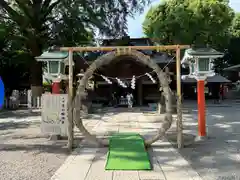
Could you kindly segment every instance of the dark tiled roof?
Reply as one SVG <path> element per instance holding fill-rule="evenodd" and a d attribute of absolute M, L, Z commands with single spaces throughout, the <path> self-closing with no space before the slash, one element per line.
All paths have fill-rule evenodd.
<path fill-rule="evenodd" d="M 68 52 L 63 52 L 59 51 L 55 52 L 49 52 L 47 51 L 45 52 L 41 55 L 37 57 L 34 58 L 39 59 L 64 59 L 68 57 Z"/>
<path fill-rule="evenodd" d="M 195 56 L 205 55 L 207 56 L 210 55 L 208 56 L 213 55 L 223 55 L 223 53 L 219 52 L 214 49 L 210 48 L 189 48 L 191 49 L 186 49 L 188 50 L 184 51 L 190 55 Z"/>
<path fill-rule="evenodd" d="M 175 58 L 172 57 L 174 56 L 170 56 L 165 53 L 155 53 L 151 55 L 152 52 L 148 51 L 142 51 L 144 54 L 149 55 L 150 55 L 151 59 L 157 63 L 159 64 L 164 63 L 168 63 L 170 61 L 171 61 L 170 63 L 175 62 Z M 100 56 L 104 54 L 101 52 L 92 52 L 90 53 L 84 58 L 88 61 L 93 61 L 95 60 Z M 107 53 L 106 51 L 105 53 Z"/>
<path fill-rule="evenodd" d="M 102 40 L 102 44 L 100 45 L 107 46 L 117 46 L 117 44 L 123 42 L 127 44 L 125 45 L 136 45 L 136 44 L 145 46 L 152 45 L 153 45 L 153 43 L 150 38 L 131 38 L 128 36 L 124 37 L 123 37 L 119 39 L 104 39 Z"/>
<path fill-rule="evenodd" d="M 236 65 L 234 65 L 226 68 L 223 70 L 228 71 L 239 71 L 240 69 L 240 64 Z"/>
<path fill-rule="evenodd" d="M 172 56 L 170 56 L 166 53 L 158 53 L 154 54 L 151 58 L 152 60 L 159 64 L 162 63 L 169 63 L 170 62 L 171 63 L 175 62 L 175 58 Z"/>
<path fill-rule="evenodd" d="M 121 39 L 104 39 L 101 45 L 104 46 L 118 46 L 118 42 L 119 43 L 123 42 L 127 44 L 124 44 L 125 47 L 126 46 L 148 46 L 153 45 L 153 43 L 150 38 L 131 38 L 127 36 L 128 37 L 124 37 Z M 175 62 L 175 57 L 173 60 L 172 56 L 170 56 L 165 53 L 159 53 L 155 51 L 149 50 L 138 50 L 141 52 L 149 56 L 151 56 L 152 61 L 153 60 L 157 63 L 168 63 L 171 59 L 171 62 Z M 92 61 L 94 60 L 101 55 L 108 52 L 90 52 L 86 58 L 87 60 Z M 119 46 L 123 46 L 121 45 L 119 45 Z"/>
<path fill-rule="evenodd" d="M 211 83 L 215 82 L 222 83 L 226 83 L 231 82 L 231 81 L 222 76 L 218 74 L 214 75 L 216 76 L 209 77 L 207 78 L 207 82 Z M 183 80 L 182 81 L 182 82 L 187 83 L 193 83 L 197 82 L 196 79 L 192 78 L 187 78 Z"/>

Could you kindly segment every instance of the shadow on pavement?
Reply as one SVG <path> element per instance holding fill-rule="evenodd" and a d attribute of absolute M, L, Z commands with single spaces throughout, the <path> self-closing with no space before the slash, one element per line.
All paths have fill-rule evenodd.
<path fill-rule="evenodd" d="M 37 125 L 41 123 L 39 122 L 3 122 L 1 123 L 0 121 L 0 130 L 7 130 L 14 129 L 12 130 L 21 129 L 27 128 L 32 125 Z"/>
<path fill-rule="evenodd" d="M 66 145 L 66 141 L 62 141 L 52 142 L 45 140 L 45 142 L 44 143 L 24 144 L 0 144 L 0 152 L 3 151 L 23 151 L 27 152 L 34 151 L 36 152 L 36 154 L 43 152 L 58 154 L 67 154 L 69 153 L 67 148 Z"/>
<path fill-rule="evenodd" d="M 191 165 L 200 175 L 204 180 L 210 180 L 217 179 L 215 180 L 226 179 L 232 179 L 236 180 L 240 179 L 240 173 L 238 169 L 240 168 L 240 127 L 240 111 L 239 107 L 235 106 L 236 107 L 208 107 L 206 110 L 206 115 L 207 131 L 208 139 L 202 142 L 198 142 L 182 149 L 178 151 L 181 153 L 181 154 Z M 184 130 L 190 133 L 196 134 L 198 126 L 197 119 L 197 111 L 192 108 L 192 118 L 188 117 L 183 119 L 184 125 Z"/>
<path fill-rule="evenodd" d="M 0 119 L 9 118 L 17 118 L 17 119 L 30 117 L 33 116 L 40 116 L 41 114 L 41 112 L 39 111 L 34 111 L 27 109 L 19 109 L 21 110 L 16 110 L 6 111 L 0 112 Z"/>

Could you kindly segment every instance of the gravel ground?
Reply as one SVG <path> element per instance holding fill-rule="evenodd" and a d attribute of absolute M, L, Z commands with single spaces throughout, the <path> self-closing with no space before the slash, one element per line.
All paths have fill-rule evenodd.
<path fill-rule="evenodd" d="M 68 156 L 65 140 L 55 142 L 49 140 L 40 133 L 40 116 L 31 114 L 25 111 L 19 111 L 17 112 L 9 112 L 0 114 L 0 180 L 49 180 L 55 172 L 62 164 Z"/>

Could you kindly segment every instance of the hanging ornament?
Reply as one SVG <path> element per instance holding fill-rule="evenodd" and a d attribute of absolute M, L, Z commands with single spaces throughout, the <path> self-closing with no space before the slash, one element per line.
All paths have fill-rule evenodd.
<path fill-rule="evenodd" d="M 112 82 L 106 77 L 102 75 L 101 76 L 108 84 L 112 84 Z"/>
<path fill-rule="evenodd" d="M 148 73 L 145 74 L 149 77 L 149 78 L 155 85 L 156 81 L 149 73 Z"/>
<path fill-rule="evenodd" d="M 117 81 L 119 85 L 123 87 L 123 88 L 127 88 L 126 84 L 118 78 L 116 78 Z"/>
<path fill-rule="evenodd" d="M 135 89 L 135 85 L 136 79 L 134 74 L 131 81 L 131 88 L 134 89 Z"/>

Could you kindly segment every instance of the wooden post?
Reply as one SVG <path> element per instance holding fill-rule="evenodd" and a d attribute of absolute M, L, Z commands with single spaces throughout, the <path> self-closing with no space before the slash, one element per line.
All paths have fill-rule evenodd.
<path fill-rule="evenodd" d="M 68 86 L 69 84 L 68 95 L 68 149 L 71 151 L 73 147 L 73 139 L 74 133 L 73 128 L 74 130 L 73 115 L 73 109 L 72 105 L 73 95 L 73 64 L 73 51 L 71 50 L 69 50 L 69 81 Z"/>
<path fill-rule="evenodd" d="M 177 82 L 177 138 L 178 148 L 182 148 L 183 146 L 183 139 L 182 130 L 183 132 L 182 125 L 182 104 L 181 87 L 181 64 L 180 49 L 181 48 L 177 47 L 176 52 L 176 66 Z"/>

